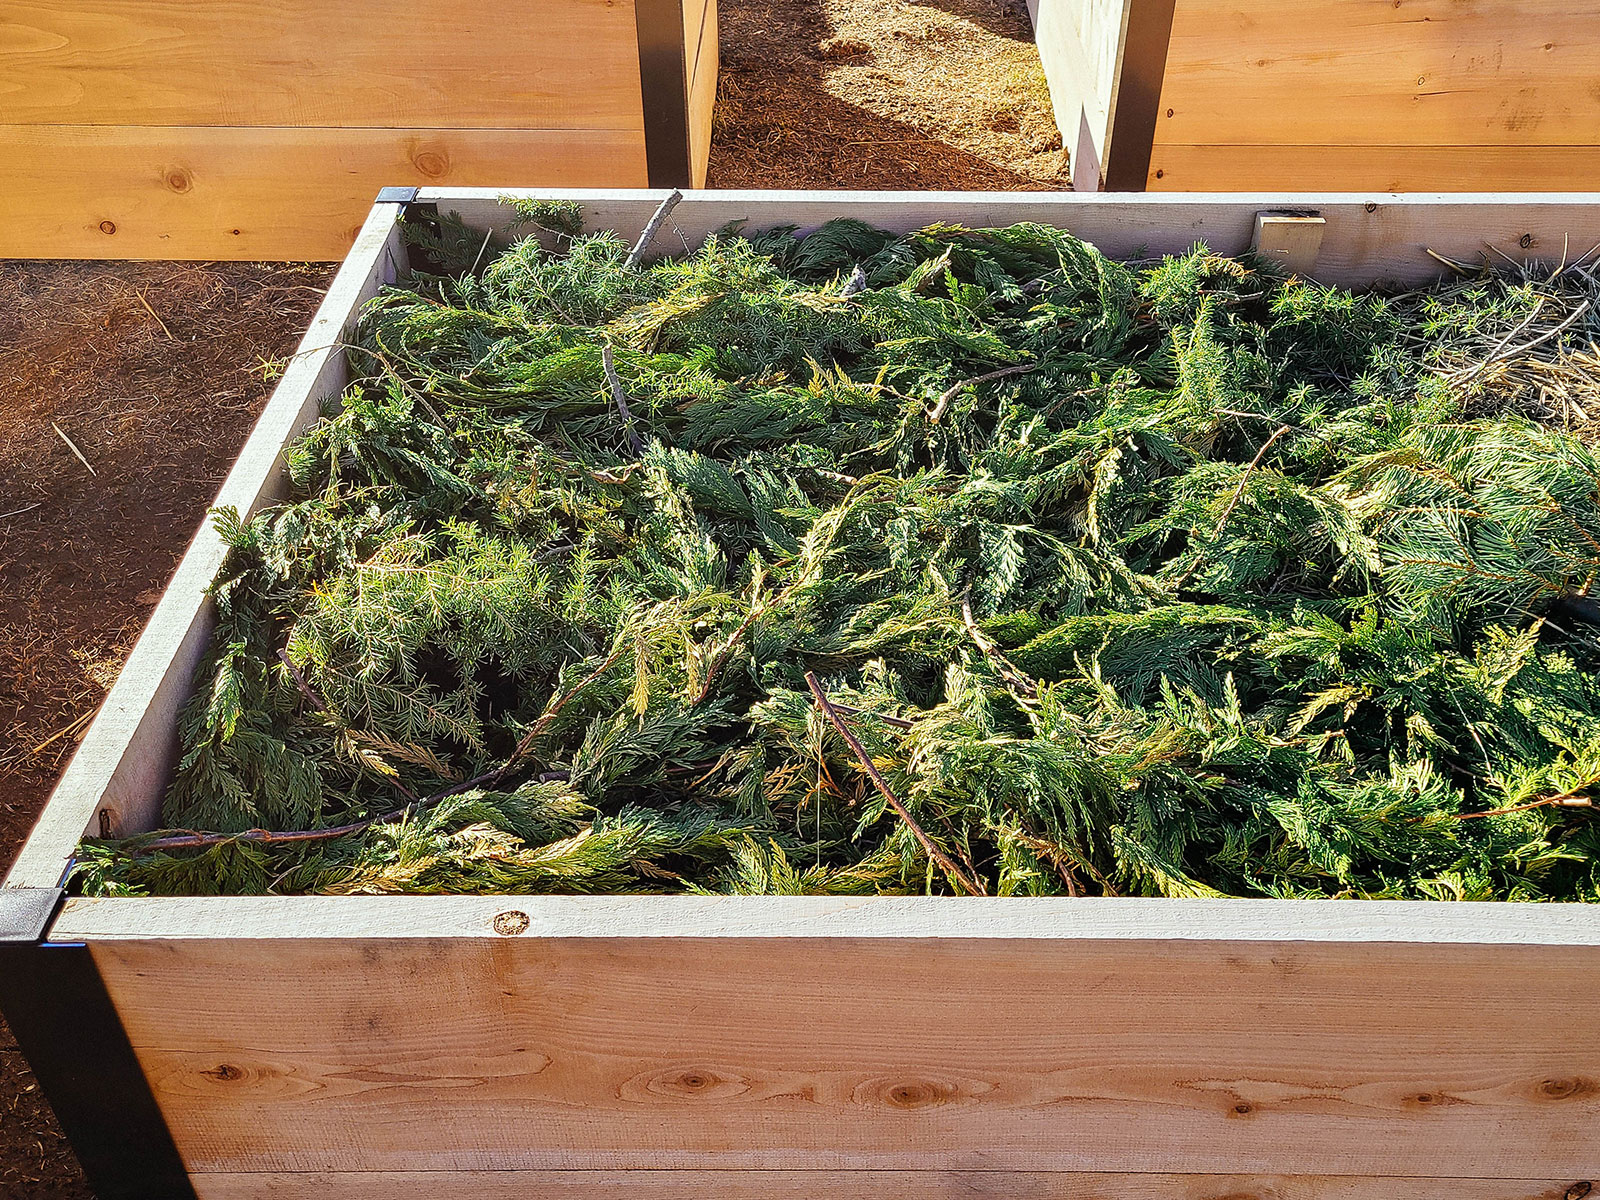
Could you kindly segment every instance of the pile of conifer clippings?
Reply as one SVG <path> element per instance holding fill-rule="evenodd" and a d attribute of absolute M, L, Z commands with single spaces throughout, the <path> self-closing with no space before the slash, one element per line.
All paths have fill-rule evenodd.
<path fill-rule="evenodd" d="M 1388 297 L 1333 290 L 1200 249 L 1155 264 L 1119 265 L 1063 232 L 1032 225 L 894 236 L 855 222 L 714 238 L 696 254 L 641 267 L 617 236 L 580 234 L 570 207 L 527 211 L 544 232 L 478 264 L 480 238 L 429 235 L 430 254 L 463 248 L 459 274 L 419 276 L 375 300 L 360 325 L 357 384 L 289 454 L 294 498 L 247 523 L 219 514 L 233 551 L 215 590 L 221 623 L 182 731 L 184 752 L 158 834 L 82 847 L 76 878 L 90 894 L 249 892 L 660 892 L 1343 897 L 1588 900 L 1600 897 L 1594 796 L 1600 785 L 1600 465 L 1587 434 L 1600 409 L 1590 298 L 1600 290 L 1582 262 L 1526 278 L 1472 271 L 1430 291 Z"/>

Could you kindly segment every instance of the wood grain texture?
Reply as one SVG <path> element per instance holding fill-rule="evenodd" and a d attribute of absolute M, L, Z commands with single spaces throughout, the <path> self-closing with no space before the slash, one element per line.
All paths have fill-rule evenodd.
<path fill-rule="evenodd" d="M 719 68 L 719 44 L 716 0 L 682 0 L 685 26 L 685 72 L 687 87 L 691 181 L 694 187 L 703 189 L 707 173 Z"/>
<path fill-rule="evenodd" d="M 489 128 L 591 128 L 643 130 L 632 0 L 499 0 L 492 4 L 462 4 L 455 0 L 414 0 L 402 9 L 379 8 L 366 0 L 95 0 L 7 0 L 0 23 L 0 123 Z"/>
<path fill-rule="evenodd" d="M 0 204 L 13 216 L 0 226 L 0 257 L 272 259 L 338 259 L 346 255 L 379 187 L 410 184 L 637 184 L 645 180 L 643 133 L 602 130 L 179 128 L 51 125 L 0 125 Z"/>
<path fill-rule="evenodd" d="M 1600 141 L 1600 2 L 1589 0 L 1321 0 L 1292 4 L 1279 0 L 1180 0 L 1175 11 L 1156 145 L 1571 146 Z"/>
<path fill-rule="evenodd" d="M 222 540 L 208 520 L 199 530 L 6 879 L 6 887 L 56 887 L 81 836 L 98 831 L 98 813 L 106 811 L 113 833 L 123 835 L 154 827 L 177 748 L 176 715 L 191 693 L 193 674 L 208 644 L 215 617 L 206 593 L 227 552 Z M 375 205 L 215 500 L 216 506 L 230 506 L 246 516 L 283 495 L 282 448 L 316 419 L 322 399 L 340 393 L 348 377 L 339 343 L 353 316 L 381 285 L 397 278 L 406 261 L 398 224 L 399 204 Z"/>
<path fill-rule="evenodd" d="M 1074 187 L 1084 191 L 1097 190 L 1101 182 L 1100 166 L 1107 154 L 1124 37 L 1130 4 L 1128 0 L 1028 0 L 1036 44 L 1049 85 L 1057 123 L 1071 155 Z"/>
<path fill-rule="evenodd" d="M 982 1170 L 1464 1177 L 1521 1181 L 1594 1172 L 1600 1116 L 1600 948 L 1576 947 L 936 938 L 525 938 L 123 941 L 90 944 L 184 1158 L 196 1173 L 591 1169 Z"/>
<path fill-rule="evenodd" d="M 1593 193 L 1491 194 L 1480 195 L 1244 192 L 1210 195 L 885 192 L 761 192 L 707 191 L 692 194 L 673 211 L 673 221 L 693 243 L 732 220 L 747 220 L 751 229 L 794 223 L 806 229 L 845 213 L 890 230 L 907 231 L 941 220 L 985 227 L 1034 220 L 1071 230 L 1114 257 L 1177 253 L 1202 240 L 1221 253 L 1237 254 L 1250 247 L 1256 213 L 1265 210 L 1315 210 L 1328 221 L 1315 275 L 1320 281 L 1358 287 L 1385 281 L 1410 285 L 1437 279 L 1444 270 L 1428 249 L 1468 261 L 1559 260 L 1567 242 L 1579 253 L 1600 241 L 1600 202 Z M 590 229 L 639 230 L 659 202 L 660 192 L 552 191 L 514 193 L 569 198 L 583 203 Z M 422 197 L 449 205 L 478 227 L 504 227 L 512 214 L 495 192 L 476 189 L 423 189 Z"/>
<path fill-rule="evenodd" d="M 1326 1200 L 1565 1200 L 1574 1180 L 1491 1181 L 1456 1179 L 1195 1175 L 1114 1175 L 1089 1173 L 893 1171 L 710 1171 L 449 1172 L 204 1174 L 193 1179 L 200 1200 L 450 1200 L 523 1200 L 545 1196 L 574 1200 L 857 1200 Z"/>
<path fill-rule="evenodd" d="M 1270 942 L 1585 948 L 1600 951 L 1600 906 L 1576 904 L 1436 903 L 1397 901 L 1170 900 L 1159 898 L 1030 898 L 717 896 L 232 896 L 69 899 L 52 930 L 58 941 L 113 941 L 270 940 L 288 935 L 303 940 L 479 939 L 493 935 L 495 915 L 512 908 L 527 917 L 529 937 L 566 939 L 934 939 L 945 937 L 1014 941 L 1119 941 Z"/>
<path fill-rule="evenodd" d="M 1147 186 L 1153 191 L 1185 192 L 1248 189 L 1265 192 L 1340 189 L 1364 189 L 1379 192 L 1427 192 L 1448 189 L 1493 191 L 1510 189 L 1540 192 L 1582 191 L 1600 185 L 1600 126 L 1596 124 L 1596 145 L 1532 146 L 1459 145 L 1432 146 L 1328 144 L 1267 146 L 1158 144 L 1154 149 Z"/>

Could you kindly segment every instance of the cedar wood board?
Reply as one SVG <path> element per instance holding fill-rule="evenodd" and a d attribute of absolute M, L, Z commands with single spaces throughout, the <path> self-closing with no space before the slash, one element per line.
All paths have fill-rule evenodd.
<path fill-rule="evenodd" d="M 554 1187 L 585 1200 L 653 1186 L 670 1198 L 713 1183 L 731 1197 L 969 1195 L 1059 1200 L 1124 1197 L 1399 1200 L 1446 1194 L 1477 1200 L 1553 1200 L 1600 1172 L 1600 912 L 1583 906 L 1259 901 L 587 897 L 233 897 L 68 901 L 50 936 L 88 944 L 202 1197 L 504 1196 Z M 1438 272 L 1426 249 L 1470 259 L 1492 247 L 1515 258 L 1576 256 L 1600 241 L 1600 197 L 1122 196 L 930 194 L 690 193 L 671 218 L 691 244 L 731 221 L 809 226 L 845 214 L 903 231 L 932 221 L 1060 223 L 1119 256 L 1180 250 L 1202 237 L 1223 252 L 1245 250 L 1261 211 L 1317 212 L 1326 222 L 1314 275 L 1338 282 L 1417 281 Z M 221 543 L 202 529 L 5 885 L 53 887 L 79 835 L 105 810 L 120 833 L 152 826 L 174 751 L 173 724 L 211 625 L 203 591 L 221 561 Z M 362 303 L 406 265 L 393 205 L 376 207 L 218 499 L 249 512 L 280 491 L 280 450 L 345 382 L 339 336 Z M 637 232 L 661 193 L 539 193 L 583 202 L 591 226 Z M 436 191 L 418 197 L 486 229 L 509 215 L 495 191 Z M 529 917 L 525 934 L 496 935 L 494 916 L 511 909 Z"/>
<path fill-rule="evenodd" d="M 1406 191 L 1489 188 L 1556 191 L 1594 185 L 1600 157 L 1600 0 L 1315 0 L 1303 4 L 1276 0 L 1176 0 L 1146 186 L 1160 190 L 1349 188 Z"/>
<path fill-rule="evenodd" d="M 359 0 L 15 0 L 0 10 L 0 198 L 9 218 L 0 227 L 0 257 L 191 258 L 337 260 L 348 253 L 372 195 L 383 184 L 622 188 L 647 182 L 645 115 L 671 107 L 641 82 L 638 21 L 655 22 L 670 11 L 670 40 L 683 60 L 687 162 L 671 165 L 681 183 L 704 183 L 717 74 L 715 0 L 671 0 L 636 11 L 634 0 L 499 0 L 495 3 L 421 0 L 390 12 Z"/>

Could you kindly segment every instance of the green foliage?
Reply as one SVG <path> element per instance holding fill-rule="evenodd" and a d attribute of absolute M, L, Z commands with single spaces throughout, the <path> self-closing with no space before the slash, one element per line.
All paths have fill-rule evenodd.
<path fill-rule="evenodd" d="M 236 835 L 205 848 L 86 842 L 77 875 L 88 893 L 634 891 L 854 895 L 955 890 L 917 830 L 995 893 L 1599 899 L 1596 827 L 1585 801 L 1600 784 L 1600 653 L 1589 595 L 1600 567 L 1600 461 L 1577 437 L 1470 399 L 1452 371 L 1466 350 L 1514 330 L 1537 302 L 1524 280 L 1390 298 L 1332 290 L 1198 248 L 1144 268 L 1117 263 L 1057 229 L 932 227 L 904 237 L 839 220 L 810 233 L 723 231 L 698 252 L 635 270 L 616 235 L 584 234 L 573 206 L 522 206 L 536 237 L 493 249 L 447 216 L 413 236 L 442 270 L 383 293 L 364 313 L 352 358 L 362 377 L 287 456 L 294 497 L 246 523 L 218 514 L 232 552 L 215 588 L 220 626 L 182 726 L 183 757 L 165 807 L 171 826 Z M 809 694 L 814 671 L 916 830 L 890 806 Z M 235 836 L 256 828 L 313 831 L 374 819 L 342 836 L 274 843 Z M 609 346 L 641 448 L 636 452 L 602 364 Z"/>

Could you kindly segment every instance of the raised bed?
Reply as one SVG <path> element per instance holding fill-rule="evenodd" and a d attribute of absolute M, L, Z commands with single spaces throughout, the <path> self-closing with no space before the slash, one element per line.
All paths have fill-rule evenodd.
<path fill-rule="evenodd" d="M 84 900 L 58 890 L 80 835 L 152 828 L 175 748 L 174 723 L 213 620 L 203 593 L 223 553 L 210 527 L 201 530 L 0 894 L 0 999 L 104 1200 L 149 1196 L 427 1198 L 716 1196 L 747 1200 L 981 1195 L 1016 1199 L 1581 1200 L 1600 1170 L 1600 911 L 1586 906 L 1250 900 L 582 897 L 253 897 Z M 1257 244 L 1332 282 L 1420 281 L 1489 247 L 1518 261 L 1600 243 L 1600 197 L 1146 197 L 943 194 L 696 193 L 671 214 L 691 243 L 731 221 L 808 226 L 844 214 L 903 231 L 938 220 L 987 225 L 1033 220 L 1067 227 L 1115 255 L 1180 250 L 1200 238 L 1231 254 Z M 407 268 L 395 202 L 373 210 L 318 316 L 218 499 L 248 512 L 280 492 L 280 452 L 347 379 L 339 338 L 365 300 Z M 636 235 L 661 197 L 645 192 L 573 192 L 591 225 Z M 503 228 L 512 213 L 491 191 L 437 190 L 416 197 L 481 229 Z"/>
<path fill-rule="evenodd" d="M 1485 0 L 1322 0 L 1308 5 L 1256 0 L 1030 0 L 1039 47 L 1079 190 L 1384 190 L 1388 191 L 1563 190 L 1593 187 L 1600 155 L 1600 4 L 1534 0 L 1511 4 Z"/>
<path fill-rule="evenodd" d="M 0 14 L 0 202 L 0 257 L 335 260 L 345 256 L 378 188 L 383 185 L 653 187 L 704 185 L 717 72 L 715 0 L 423 0 L 397 8 L 359 0 L 275 0 L 271 3 L 168 3 L 161 0 L 21 0 Z"/>

